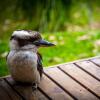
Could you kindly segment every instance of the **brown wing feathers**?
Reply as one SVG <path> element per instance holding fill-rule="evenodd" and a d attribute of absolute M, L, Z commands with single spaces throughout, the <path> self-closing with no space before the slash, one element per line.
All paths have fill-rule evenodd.
<path fill-rule="evenodd" d="M 40 53 L 38 51 L 37 53 L 38 58 L 37 63 L 37 68 L 40 74 L 40 77 L 42 77 L 43 70 L 42 61 L 42 57 Z"/>

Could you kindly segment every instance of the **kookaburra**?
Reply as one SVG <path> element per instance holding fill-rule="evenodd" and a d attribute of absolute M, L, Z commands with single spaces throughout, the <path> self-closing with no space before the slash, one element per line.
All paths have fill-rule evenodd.
<path fill-rule="evenodd" d="M 42 76 L 43 71 L 42 62 L 41 63 L 42 59 L 42 56 L 38 52 L 38 48 L 40 47 L 44 47 L 53 46 L 54 44 L 47 41 L 43 40 L 39 32 L 27 30 L 16 30 L 18 31 L 14 31 L 10 39 L 10 51 L 7 57 L 7 62 L 9 69 L 11 73 L 12 78 L 17 82 L 26 83 L 32 83 L 30 84 L 34 83 L 39 84 L 40 82 L 40 80 Z"/>

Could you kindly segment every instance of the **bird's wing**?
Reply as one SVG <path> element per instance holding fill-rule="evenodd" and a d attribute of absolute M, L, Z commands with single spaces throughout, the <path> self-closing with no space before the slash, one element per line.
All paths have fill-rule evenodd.
<path fill-rule="evenodd" d="M 9 53 L 8 51 L 8 54 L 6 56 L 6 62 L 9 54 Z"/>
<path fill-rule="evenodd" d="M 42 57 L 40 53 L 37 52 L 38 59 L 37 62 L 37 68 L 40 74 L 40 77 L 42 77 L 43 71 L 42 61 Z"/>

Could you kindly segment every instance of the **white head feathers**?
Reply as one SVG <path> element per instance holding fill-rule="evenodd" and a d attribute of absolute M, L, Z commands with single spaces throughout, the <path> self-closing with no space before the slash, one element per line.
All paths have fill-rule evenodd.
<path fill-rule="evenodd" d="M 19 31 L 14 31 L 12 35 L 12 36 L 16 36 L 15 35 L 19 37 L 28 36 L 30 35 L 28 31 L 22 30 L 17 30 Z"/>

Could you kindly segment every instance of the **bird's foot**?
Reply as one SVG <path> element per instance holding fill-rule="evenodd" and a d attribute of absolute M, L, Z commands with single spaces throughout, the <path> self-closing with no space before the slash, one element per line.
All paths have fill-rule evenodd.
<path fill-rule="evenodd" d="M 32 89 L 33 91 L 37 90 L 37 84 L 35 83 L 32 84 Z"/>

